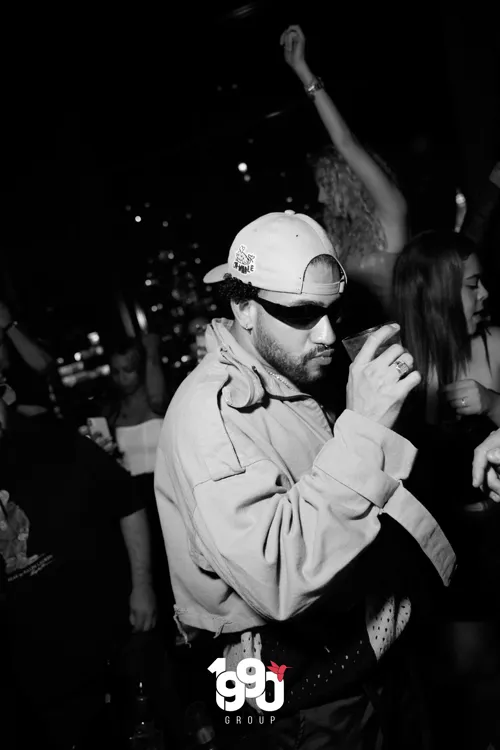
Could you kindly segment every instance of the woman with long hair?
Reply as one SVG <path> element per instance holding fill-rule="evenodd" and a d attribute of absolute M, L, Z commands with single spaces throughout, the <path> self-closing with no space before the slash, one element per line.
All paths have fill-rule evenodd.
<path fill-rule="evenodd" d="M 416 367 L 422 375 L 421 394 L 425 402 L 426 423 L 437 424 L 452 417 L 486 416 L 496 425 L 500 427 L 500 328 L 487 326 L 485 304 L 489 295 L 482 282 L 482 269 L 473 244 L 467 237 L 453 232 L 428 231 L 420 234 L 408 243 L 396 262 L 393 281 L 395 311 L 403 339 L 414 357 Z"/>
<path fill-rule="evenodd" d="M 281 37 L 286 60 L 301 82 L 313 102 L 331 140 L 331 145 L 326 148 L 314 165 L 315 178 L 319 190 L 318 201 L 324 205 L 323 224 L 351 281 L 365 290 L 364 301 L 365 307 L 368 294 L 377 299 L 385 313 L 390 309 L 392 289 L 391 282 L 394 263 L 406 240 L 406 202 L 388 168 L 380 158 L 362 146 L 353 134 L 324 88 L 323 82 L 312 74 L 305 57 L 305 38 L 300 26 L 290 26 Z M 372 317 L 369 322 L 372 326 L 376 321 Z"/>
<path fill-rule="evenodd" d="M 432 629 L 433 636 L 424 656 L 431 652 L 430 669 L 441 663 L 441 675 L 448 675 L 446 693 L 451 709 L 446 732 L 454 725 L 461 741 L 477 740 L 480 731 L 487 728 L 486 744 L 493 740 L 495 712 L 488 717 L 488 700 L 497 700 L 500 693 L 500 601 L 497 594 L 500 584 L 500 506 L 492 501 L 485 502 L 482 491 L 472 487 L 471 468 L 474 449 L 500 422 L 500 328 L 487 325 L 485 305 L 488 295 L 482 281 L 482 268 L 471 239 L 451 231 L 429 231 L 418 235 L 406 245 L 396 262 L 393 282 L 396 317 L 401 326 L 402 341 L 414 357 L 414 365 L 422 376 L 421 384 L 407 404 L 406 418 L 401 421 L 399 429 L 420 450 L 408 488 L 427 505 L 431 504 L 457 553 L 458 568 Z M 438 711 L 443 722 L 445 701 Z M 460 698 L 464 700 L 463 711 L 457 710 Z M 446 743 L 455 744 L 448 734 Z"/>

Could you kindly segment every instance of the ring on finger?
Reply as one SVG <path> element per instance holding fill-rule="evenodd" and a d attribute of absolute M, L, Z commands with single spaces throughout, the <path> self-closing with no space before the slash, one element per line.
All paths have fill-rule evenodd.
<path fill-rule="evenodd" d="M 467 401 L 466 397 L 462 397 L 460 402 L 462 407 L 466 407 L 467 403 Z"/>
<path fill-rule="evenodd" d="M 398 371 L 400 378 L 404 377 L 409 373 L 411 368 L 410 368 L 408 364 L 401 360 L 397 360 L 394 364 L 395 366 Z"/>

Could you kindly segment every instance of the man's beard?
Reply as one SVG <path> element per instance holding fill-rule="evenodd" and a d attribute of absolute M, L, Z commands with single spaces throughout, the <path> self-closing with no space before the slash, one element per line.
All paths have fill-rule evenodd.
<path fill-rule="evenodd" d="M 319 353 L 320 349 L 304 356 L 293 356 L 285 352 L 277 340 L 273 339 L 263 328 L 258 320 L 255 328 L 256 338 L 254 345 L 260 355 L 268 364 L 272 368 L 284 376 L 295 385 L 302 387 L 310 386 L 321 378 L 321 375 L 313 375 L 307 368 L 307 364 L 313 357 Z"/>

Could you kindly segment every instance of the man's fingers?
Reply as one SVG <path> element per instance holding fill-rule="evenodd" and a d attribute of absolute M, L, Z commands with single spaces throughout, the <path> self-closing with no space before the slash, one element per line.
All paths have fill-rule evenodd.
<path fill-rule="evenodd" d="M 369 336 L 356 358 L 355 363 L 358 364 L 366 364 L 372 360 L 378 347 L 393 336 L 400 329 L 399 325 L 392 324 L 381 327 Z"/>
<path fill-rule="evenodd" d="M 477 487 L 481 487 L 485 480 L 485 474 L 490 464 L 496 467 L 500 467 L 500 448 L 496 447 L 489 447 L 494 443 L 498 443 L 499 437 L 495 432 L 493 435 L 476 448 L 474 452 L 473 467 L 473 486 Z M 488 472 L 488 481 L 491 477 L 495 483 L 496 481 L 498 469 L 490 468 Z"/>
<path fill-rule="evenodd" d="M 405 373 L 400 372 L 399 364 L 406 365 L 406 372 L 409 373 L 413 370 L 414 362 L 412 355 L 410 353 L 403 351 L 400 355 L 396 356 L 392 362 L 388 361 L 387 365 L 388 369 L 387 376 L 389 381 L 396 383 L 404 377 L 405 377 Z"/>
<path fill-rule="evenodd" d="M 422 379 L 421 374 L 415 370 L 410 373 L 404 378 L 399 381 L 398 382 L 396 387 L 399 398 L 404 399 L 415 387 L 419 385 Z"/>
<path fill-rule="evenodd" d="M 408 368 L 408 372 L 413 371 L 414 363 L 413 356 L 399 344 L 390 347 L 379 357 L 375 361 L 380 362 L 384 365 L 387 366 L 391 374 L 401 376 L 398 365 L 400 363 L 404 363 Z"/>
<path fill-rule="evenodd" d="M 488 464 L 487 457 L 487 449 L 480 445 L 474 452 L 472 472 L 472 485 L 477 488 L 481 487 L 484 481 L 486 468 Z"/>
<path fill-rule="evenodd" d="M 490 467 L 486 474 L 486 481 L 487 487 L 489 491 L 490 498 L 492 494 L 500 495 L 500 478 L 494 467 Z"/>
<path fill-rule="evenodd" d="M 500 465 L 500 448 L 496 448 L 496 449 L 489 450 L 487 453 L 487 459 L 489 463 L 496 465 Z"/>

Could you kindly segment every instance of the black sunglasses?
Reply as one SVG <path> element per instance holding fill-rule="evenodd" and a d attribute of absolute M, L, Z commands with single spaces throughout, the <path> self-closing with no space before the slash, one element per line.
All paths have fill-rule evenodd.
<path fill-rule="evenodd" d="M 313 328 L 323 317 L 328 316 L 331 324 L 334 325 L 340 322 L 342 313 L 341 300 L 337 300 L 327 307 L 311 303 L 298 306 L 287 306 L 274 303 L 258 296 L 257 301 L 269 315 L 293 327 L 300 328 Z"/>

